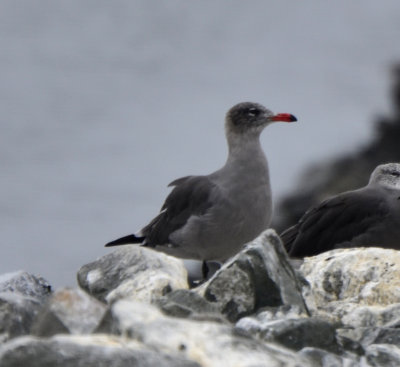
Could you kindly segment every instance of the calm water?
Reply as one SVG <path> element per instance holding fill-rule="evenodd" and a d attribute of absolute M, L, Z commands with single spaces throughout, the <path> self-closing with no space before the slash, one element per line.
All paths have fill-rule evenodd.
<path fill-rule="evenodd" d="M 183 175 L 208 173 L 224 164 L 226 152 L 223 130 L 223 117 L 229 106 L 244 100 L 258 101 L 276 112 L 291 112 L 299 118 L 296 124 L 276 124 L 263 133 L 263 145 L 269 158 L 274 194 L 279 196 L 295 187 L 299 172 L 310 163 L 355 148 L 370 138 L 373 117 L 387 111 L 388 69 L 392 62 L 400 60 L 398 41 L 400 34 L 399 1 L 337 1 L 333 3 L 284 1 L 271 3 L 264 1 L 135 1 L 22 1 L 4 0 L 0 4 L 0 116 L 1 120 L 0 151 L 1 160 L 0 189 L 1 273 L 21 269 L 40 274 L 57 286 L 75 284 L 75 272 L 82 265 L 110 251 L 103 248 L 105 242 L 135 230 L 157 213 L 168 190 L 165 186 L 173 179 Z"/>

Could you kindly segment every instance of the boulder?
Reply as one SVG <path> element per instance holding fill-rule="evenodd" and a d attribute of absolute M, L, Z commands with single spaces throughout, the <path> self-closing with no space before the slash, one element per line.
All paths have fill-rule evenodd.
<path fill-rule="evenodd" d="M 385 307 L 391 308 L 395 304 L 400 302 L 400 252 L 395 250 L 370 247 L 372 248 L 356 248 L 332 250 L 313 257 L 305 258 L 299 271 L 309 284 L 303 287 L 303 293 L 308 307 L 312 313 L 330 317 L 347 325 L 356 326 L 369 326 L 374 323 L 371 319 L 379 319 L 378 314 L 382 312 Z"/>
<path fill-rule="evenodd" d="M 31 336 L 20 337 L 0 346 L 0 366 L 5 367 L 19 367 L 23 366 L 36 367 L 52 367 L 56 366 L 69 367 L 127 367 L 201 367 L 197 363 L 188 360 L 179 355 L 165 352 L 148 347 L 137 341 L 114 336 L 102 335 L 57 335 L 50 338 L 39 338 Z"/>
<path fill-rule="evenodd" d="M 0 276 L 0 340 L 4 342 L 9 339 L 20 335 L 29 334 L 33 321 L 48 298 L 51 293 L 51 285 L 44 279 L 23 271 L 12 272 Z"/>
<path fill-rule="evenodd" d="M 119 299 L 130 298 L 146 302 L 152 302 L 175 289 L 188 288 L 187 276 L 187 272 L 181 260 L 147 248 L 136 245 L 126 245 L 110 253 L 91 263 L 82 266 L 77 275 L 79 285 L 90 294 L 102 302 L 112 303 Z"/>
<path fill-rule="evenodd" d="M 273 229 L 269 229 L 264 232 L 233 258 L 222 266 L 210 280 L 198 287 L 196 291 L 210 302 L 215 304 L 218 308 L 230 321 L 235 322 L 240 318 L 255 312 L 263 307 L 279 307 L 283 305 L 290 305 L 299 307 L 304 313 L 308 313 L 301 292 L 300 282 L 288 260 L 288 257 L 279 238 Z"/>
<path fill-rule="evenodd" d="M 50 336 L 61 333 L 80 334 L 90 334 L 97 328 L 106 311 L 106 306 L 98 300 L 79 289 L 73 289 L 65 288 L 56 291 L 50 298 L 43 309 L 39 313 L 35 321 L 32 326 L 31 333 L 38 336 Z"/>
<path fill-rule="evenodd" d="M 277 366 L 292 366 L 309 365 L 307 359 L 303 359 L 288 349 L 275 344 L 258 341 L 239 331 L 230 325 L 216 322 L 185 319 L 166 316 L 154 306 L 126 299 L 118 301 L 111 306 L 109 313 L 104 319 L 97 332 L 110 333 L 127 336 L 131 339 L 138 340 L 150 347 L 174 354 L 179 353 L 183 357 L 198 363 L 201 367 L 238 366 L 243 367 L 266 366 L 272 367 Z"/>

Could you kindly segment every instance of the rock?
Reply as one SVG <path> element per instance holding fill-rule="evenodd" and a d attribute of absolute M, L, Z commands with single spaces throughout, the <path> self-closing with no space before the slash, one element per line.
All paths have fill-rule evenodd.
<path fill-rule="evenodd" d="M 300 271 L 310 286 L 302 289 L 307 305 L 312 312 L 324 311 L 328 314 L 345 323 L 346 314 L 352 312 L 353 322 L 355 310 L 362 313 L 363 305 L 380 307 L 400 302 L 400 252 L 395 250 L 378 248 L 352 248 L 333 250 L 313 257 L 305 258 Z"/>
<path fill-rule="evenodd" d="M 400 366 L 400 348 L 391 345 L 381 344 L 377 344 L 375 345 L 371 345 L 366 351 L 366 356 L 364 357 L 362 362 L 366 365 L 370 367 L 396 367 Z"/>
<path fill-rule="evenodd" d="M 61 333 L 80 334 L 90 334 L 97 328 L 106 311 L 106 306 L 80 289 L 66 289 L 57 290 L 48 301 L 45 307 L 41 311 L 32 326 L 31 334 L 39 336 L 50 336 Z"/>
<path fill-rule="evenodd" d="M 307 314 L 306 307 L 301 294 L 299 281 L 288 260 L 287 255 L 279 238 L 274 230 L 268 229 L 252 242 L 247 245 L 240 253 L 221 267 L 211 279 L 196 289 L 197 292 L 210 302 L 214 303 L 223 314 L 232 322 L 236 321 L 241 317 L 250 314 L 263 307 L 278 307 L 284 305 L 296 305 Z"/>
<path fill-rule="evenodd" d="M 245 330 L 260 339 L 269 342 L 275 342 L 297 351 L 306 347 L 312 347 L 319 348 L 336 353 L 342 352 L 336 340 L 336 331 L 334 326 L 326 321 L 313 318 L 304 317 L 300 318 L 289 318 L 271 321 L 269 320 L 263 320 L 262 312 L 257 318 L 249 317 L 239 320 L 236 327 L 240 329 Z"/>
<path fill-rule="evenodd" d="M 180 289 L 171 292 L 158 300 L 155 304 L 166 314 L 172 316 L 184 318 L 203 319 L 203 320 L 208 319 L 212 321 L 225 321 L 225 320 L 215 305 L 207 301 L 203 297 L 192 291 L 184 289 Z"/>
<path fill-rule="evenodd" d="M 345 304 L 341 303 L 336 305 L 336 304 L 332 306 L 332 314 L 335 314 L 345 326 L 356 328 L 365 327 L 393 327 L 398 328 L 400 325 L 400 304 L 398 303 L 386 306 L 375 305 L 371 306 L 357 305 L 359 304 L 351 303 Z"/>
<path fill-rule="evenodd" d="M 0 338 L 3 342 L 11 338 L 29 333 L 32 323 L 42 306 L 46 301 L 51 292 L 51 287 L 48 282 L 41 277 L 37 277 L 23 271 L 10 273 L 0 276 Z"/>
<path fill-rule="evenodd" d="M 5 367 L 19 367 L 23 366 L 36 367 L 52 367 L 56 366 L 69 367 L 124 367 L 129 366 L 136 367 L 202 367 L 197 364 L 184 358 L 180 355 L 168 353 L 150 348 L 140 342 L 114 336 L 98 335 L 75 336 L 69 335 L 59 335 L 44 339 L 30 336 L 20 337 L 9 342 L 0 347 L 0 366 Z"/>
<path fill-rule="evenodd" d="M 261 342 L 253 339 L 246 334 L 241 333 L 230 325 L 207 321 L 201 321 L 175 318 L 164 315 L 154 306 L 127 300 L 120 300 L 113 304 L 108 315 L 104 320 L 98 331 L 123 335 L 142 342 L 148 346 L 174 354 L 179 353 L 184 357 L 196 362 L 203 367 L 214 366 L 237 366 L 244 367 L 267 366 L 271 367 L 278 366 L 292 366 L 309 365 L 307 360 L 300 357 L 288 349 L 274 344 Z"/>
<path fill-rule="evenodd" d="M 151 302 L 173 290 L 188 287 L 187 280 L 187 272 L 181 260 L 150 249 L 135 245 L 131 246 L 127 245 L 112 252 L 91 263 L 83 266 L 78 273 L 78 283 L 83 289 L 101 301 L 112 303 L 119 299 L 128 297 L 147 302 Z"/>
<path fill-rule="evenodd" d="M 338 332 L 341 336 L 343 336 L 360 344 L 365 348 L 366 348 L 373 344 L 390 344 L 395 346 L 400 347 L 400 334 L 398 328 L 376 327 L 363 327 L 354 329 L 350 328 L 339 329 Z"/>
<path fill-rule="evenodd" d="M 309 366 L 328 367 L 359 367 L 360 365 L 358 360 L 352 358 L 344 357 L 331 353 L 321 349 L 308 347 L 303 349 L 299 353 L 300 356 L 305 357 L 310 360 Z"/>
<path fill-rule="evenodd" d="M 52 289 L 51 285 L 43 278 L 28 273 L 24 271 L 15 271 L 17 272 L 7 273 L 0 276 L 0 293 L 17 293 L 24 296 L 31 297 L 39 301 L 46 300 L 51 293 Z"/>

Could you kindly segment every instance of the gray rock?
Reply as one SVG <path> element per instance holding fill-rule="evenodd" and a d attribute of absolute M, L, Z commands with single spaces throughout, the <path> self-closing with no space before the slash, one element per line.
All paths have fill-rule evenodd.
<path fill-rule="evenodd" d="M 179 353 L 204 367 L 231 366 L 249 367 L 264 366 L 305 366 L 309 365 L 307 360 L 300 357 L 288 349 L 274 344 L 258 341 L 236 330 L 231 325 L 207 321 L 202 321 L 170 317 L 163 314 L 154 306 L 127 300 L 120 300 L 112 305 L 108 316 L 104 320 L 98 332 L 110 332 L 123 335 L 142 342 L 150 347 L 172 353 Z"/>
<path fill-rule="evenodd" d="M 354 329 L 338 329 L 338 334 L 349 339 L 361 344 L 365 348 L 373 344 L 390 344 L 395 346 L 400 347 L 400 333 L 398 328 L 376 327 L 361 327 Z"/>
<path fill-rule="evenodd" d="M 306 307 L 301 294 L 299 281 L 294 271 L 289 263 L 287 255 L 279 238 L 274 230 L 268 229 L 257 238 L 246 246 L 241 252 L 228 262 L 208 281 L 195 290 L 209 301 L 215 303 L 221 312 L 232 322 L 237 321 L 240 317 L 250 314 L 263 307 L 278 307 L 284 305 L 295 305 L 307 313 Z"/>
<path fill-rule="evenodd" d="M 44 303 L 47 299 L 51 292 L 51 287 L 47 281 L 40 277 L 35 276 L 22 271 L 5 274 L 0 276 L 0 339 L 3 342 L 11 338 L 29 333 L 33 321 Z"/>
<path fill-rule="evenodd" d="M 258 315 L 258 318 L 252 318 L 248 317 L 240 320 L 235 327 L 245 330 L 264 341 L 275 342 L 297 351 L 306 347 L 312 347 L 324 349 L 335 353 L 339 353 L 341 349 L 336 340 L 336 332 L 335 327 L 326 321 L 313 318 L 292 318 L 270 321 L 263 320 L 262 315 Z"/>
<path fill-rule="evenodd" d="M 340 356 L 336 354 L 328 352 L 325 350 L 314 348 L 307 347 L 307 348 L 302 349 L 299 353 L 300 356 L 307 358 L 310 360 L 309 366 L 320 367 L 358 367 L 360 366 L 358 358 L 352 358 Z"/>
<path fill-rule="evenodd" d="M 171 316 L 187 318 L 201 319 L 205 320 L 208 319 L 212 321 L 224 321 L 225 319 L 219 312 L 219 311 L 215 305 L 207 301 L 203 297 L 192 291 L 184 289 L 180 289 L 171 292 L 158 300 L 156 304 L 164 313 Z"/>
<path fill-rule="evenodd" d="M 382 344 L 376 344 L 368 347 L 366 351 L 366 355 L 362 361 L 362 366 L 377 367 L 396 367 L 400 366 L 400 350 L 397 346 Z"/>
<path fill-rule="evenodd" d="M 31 333 L 38 336 L 50 336 L 61 333 L 82 334 L 90 334 L 97 328 L 106 311 L 106 306 L 80 289 L 66 289 L 57 290 L 48 301 L 46 305 L 41 311 L 32 326 Z"/>
<path fill-rule="evenodd" d="M 135 245 L 127 245 L 112 252 L 91 263 L 83 266 L 79 271 L 77 276 L 79 285 L 86 291 L 101 301 L 112 303 L 119 299 L 130 298 L 146 302 L 151 302 L 173 290 L 188 287 L 187 280 L 187 272 L 181 260 L 150 249 Z"/>
<path fill-rule="evenodd" d="M 45 300 L 51 293 L 52 289 L 50 284 L 43 277 L 39 277 L 28 273 L 24 271 L 15 271 L 17 272 L 7 273 L 0 276 L 0 293 L 17 293 L 24 296 L 31 297 L 38 300 Z"/>
<path fill-rule="evenodd" d="M 114 336 L 98 335 L 82 336 L 58 335 L 51 338 L 42 339 L 30 336 L 20 337 L 9 342 L 0 347 L 0 366 L 5 367 L 20 367 L 24 366 L 35 367 L 52 367 L 56 366 L 69 367 L 129 367 L 201 367 L 196 363 L 188 360 L 179 355 L 167 353 L 150 348 L 139 342 Z"/>

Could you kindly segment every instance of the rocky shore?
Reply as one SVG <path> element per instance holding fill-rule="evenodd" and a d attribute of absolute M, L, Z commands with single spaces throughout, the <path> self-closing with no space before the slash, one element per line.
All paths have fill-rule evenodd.
<path fill-rule="evenodd" d="M 331 366 L 400 366 L 400 251 L 377 248 L 361 248 L 336 250 L 305 259 L 304 264 L 292 264 L 283 248 L 281 241 L 273 230 L 267 230 L 229 261 L 206 282 L 189 290 L 186 271 L 181 260 L 138 246 L 124 246 L 81 268 L 77 275 L 79 287 L 53 290 L 49 282 L 43 278 L 21 271 L 0 276 L 0 367 L 90 366 L 193 367 Z"/>

